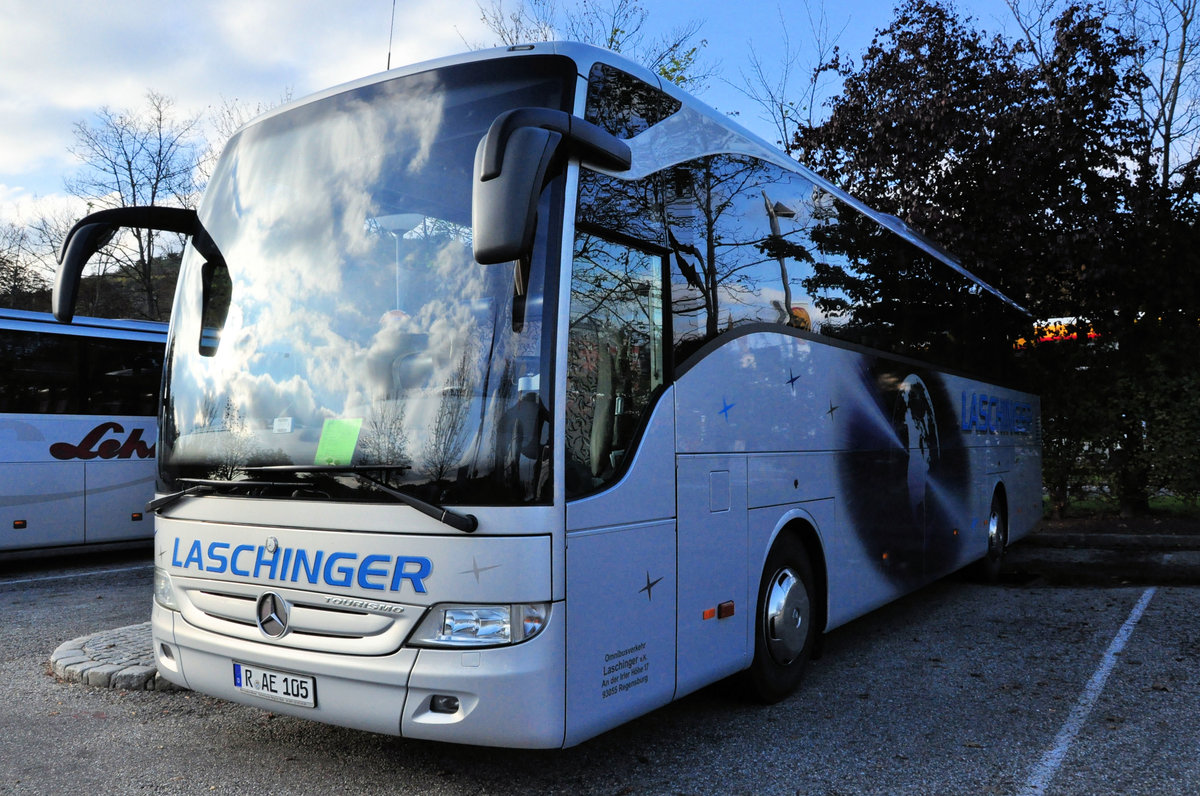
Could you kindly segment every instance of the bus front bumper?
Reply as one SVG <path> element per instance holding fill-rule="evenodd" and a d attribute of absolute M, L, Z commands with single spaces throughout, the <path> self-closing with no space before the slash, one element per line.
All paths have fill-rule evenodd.
<path fill-rule="evenodd" d="M 565 636 L 561 610 L 551 612 L 551 619 L 537 637 L 517 645 L 485 649 L 415 649 L 405 647 L 389 655 L 359 656 L 285 649 L 221 635 L 189 625 L 179 613 L 154 603 L 152 614 L 153 643 L 158 670 L 165 679 L 182 687 L 275 712 L 341 726 L 404 737 L 469 744 L 526 748 L 558 748 L 564 744 Z M 241 689 L 235 685 L 235 664 L 314 678 L 315 704 L 311 707 L 278 702 Z"/>

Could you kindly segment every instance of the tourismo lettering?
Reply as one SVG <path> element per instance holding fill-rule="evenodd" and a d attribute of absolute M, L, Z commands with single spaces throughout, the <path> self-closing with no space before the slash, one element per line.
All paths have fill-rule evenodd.
<path fill-rule="evenodd" d="M 236 576 L 295 583 L 304 582 L 340 588 L 358 587 L 362 589 L 399 592 L 406 583 L 416 594 L 428 593 L 424 582 L 432 572 L 432 562 L 427 558 L 418 556 L 364 555 L 347 552 L 312 551 L 302 548 L 280 547 L 270 554 L 264 546 L 211 542 L 205 547 L 200 540 L 195 540 L 182 549 L 180 539 L 176 538 L 173 544 L 171 565 L 184 570 L 193 569 L 198 572 L 220 574 L 227 572 Z"/>
<path fill-rule="evenodd" d="M 143 429 L 137 428 L 131 430 L 125 440 L 120 439 L 126 432 L 121 424 L 110 421 L 99 424 L 87 433 L 78 445 L 65 442 L 56 442 L 49 447 L 50 454 L 58 460 L 127 459 L 135 457 L 141 459 L 153 458 L 155 454 L 155 443 L 148 444 L 142 440 Z"/>

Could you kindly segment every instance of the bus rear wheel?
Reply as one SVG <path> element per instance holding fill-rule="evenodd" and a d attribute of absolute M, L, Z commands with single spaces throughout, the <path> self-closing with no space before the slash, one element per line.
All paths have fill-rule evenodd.
<path fill-rule="evenodd" d="M 776 540 L 768 556 L 760 585 L 756 617 L 754 658 L 745 678 L 751 696 L 768 704 L 780 701 L 795 691 L 799 684 L 804 670 L 812 655 L 816 637 L 815 621 L 817 604 L 811 565 L 802 544 L 793 536 L 786 534 Z"/>

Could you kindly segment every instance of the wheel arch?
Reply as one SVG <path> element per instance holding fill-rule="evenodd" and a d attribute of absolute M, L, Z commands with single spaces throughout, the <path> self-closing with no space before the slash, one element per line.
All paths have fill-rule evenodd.
<path fill-rule="evenodd" d="M 824 548 L 815 520 L 806 512 L 794 509 L 780 518 L 776 529 L 762 554 L 762 561 L 759 566 L 760 572 L 771 549 L 781 536 L 788 535 L 800 542 L 804 549 L 812 569 L 818 600 L 816 616 L 818 633 L 823 634 L 828 624 L 828 571 Z"/>
<path fill-rule="evenodd" d="M 991 500 L 994 501 L 999 499 L 1001 508 L 1006 520 L 1009 515 L 1009 504 L 1007 488 L 1003 479 L 997 479 L 993 488 Z"/>

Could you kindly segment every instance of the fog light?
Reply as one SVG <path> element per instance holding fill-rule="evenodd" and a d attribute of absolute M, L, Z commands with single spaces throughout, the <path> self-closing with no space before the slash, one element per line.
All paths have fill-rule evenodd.
<path fill-rule="evenodd" d="M 456 696 L 442 695 L 435 695 L 431 698 L 430 709 L 432 713 L 453 714 L 458 712 L 460 704 L 459 700 Z"/>

